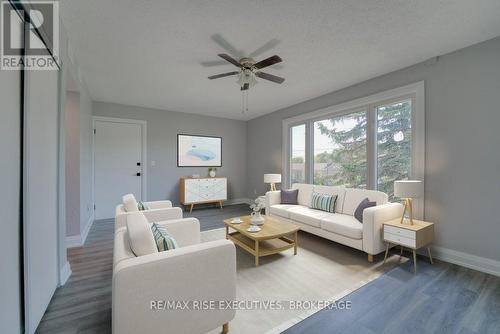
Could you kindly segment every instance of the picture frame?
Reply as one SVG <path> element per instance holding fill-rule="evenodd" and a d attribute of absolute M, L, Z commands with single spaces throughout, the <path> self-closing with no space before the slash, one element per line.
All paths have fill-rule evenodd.
<path fill-rule="evenodd" d="M 177 167 L 222 167 L 222 137 L 202 135 L 182 134 L 177 134 Z"/>

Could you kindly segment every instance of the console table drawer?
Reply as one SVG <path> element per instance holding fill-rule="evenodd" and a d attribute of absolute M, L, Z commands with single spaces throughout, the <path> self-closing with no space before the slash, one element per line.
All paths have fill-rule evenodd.
<path fill-rule="evenodd" d="M 416 239 L 416 233 L 415 231 L 388 225 L 384 225 L 384 233 L 388 233 L 411 239 Z"/>
<path fill-rule="evenodd" d="M 384 240 L 393 243 L 401 245 L 408 247 L 415 248 L 416 246 L 416 240 L 414 239 L 405 237 L 400 235 L 396 235 L 385 231 L 384 234 Z"/>

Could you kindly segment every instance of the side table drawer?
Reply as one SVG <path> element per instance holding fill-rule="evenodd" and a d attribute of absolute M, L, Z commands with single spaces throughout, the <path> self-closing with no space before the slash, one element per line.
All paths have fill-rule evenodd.
<path fill-rule="evenodd" d="M 403 228 L 399 228 L 394 226 L 388 225 L 384 225 L 384 233 L 389 233 L 411 239 L 416 239 L 416 232 L 414 231 Z"/>
<path fill-rule="evenodd" d="M 393 243 L 401 245 L 408 247 L 415 248 L 416 246 L 416 240 L 399 235 L 397 235 L 384 231 L 384 240 Z"/>

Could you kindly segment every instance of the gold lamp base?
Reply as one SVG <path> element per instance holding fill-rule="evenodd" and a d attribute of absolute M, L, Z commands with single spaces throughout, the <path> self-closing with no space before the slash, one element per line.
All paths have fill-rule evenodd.
<path fill-rule="evenodd" d="M 404 204 L 404 209 L 400 223 L 403 224 L 404 222 L 405 214 L 408 210 L 410 226 L 414 224 L 413 220 L 412 205 L 412 199 L 410 198 L 406 198 Z"/>
<path fill-rule="evenodd" d="M 277 190 L 276 187 L 275 183 L 270 183 L 270 191 L 276 191 Z"/>

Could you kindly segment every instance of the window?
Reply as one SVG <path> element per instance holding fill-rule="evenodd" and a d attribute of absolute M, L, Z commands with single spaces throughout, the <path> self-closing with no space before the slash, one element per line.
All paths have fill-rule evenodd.
<path fill-rule="evenodd" d="M 387 104 L 376 107 L 377 119 L 377 189 L 386 193 L 389 195 L 390 200 L 394 200 L 393 191 L 393 184 L 395 180 L 401 180 L 410 178 L 411 168 L 411 145 L 412 141 L 411 126 L 411 112 L 412 108 L 411 104 L 411 100 L 405 100 Z"/>
<path fill-rule="evenodd" d="M 291 183 L 306 183 L 306 178 L 305 164 L 306 156 L 305 152 L 306 144 L 306 125 L 304 124 L 291 127 L 290 136 L 291 134 L 291 154 L 290 169 Z"/>
<path fill-rule="evenodd" d="M 424 82 L 419 82 L 312 112 L 307 113 L 283 120 L 283 163 L 284 169 L 283 174 L 283 186 L 288 187 L 295 183 L 308 183 L 320 185 L 343 185 L 356 188 L 376 189 L 387 193 L 391 201 L 399 200 L 393 196 L 394 181 L 405 179 L 416 179 L 424 181 L 425 149 Z M 417 216 L 423 217 L 423 198 L 415 201 L 414 210 Z"/>
<path fill-rule="evenodd" d="M 366 111 L 364 110 L 313 122 L 314 138 L 313 144 L 314 150 L 314 184 L 327 185 L 345 185 L 349 187 L 355 187 L 366 188 L 367 178 L 367 122 Z"/>

